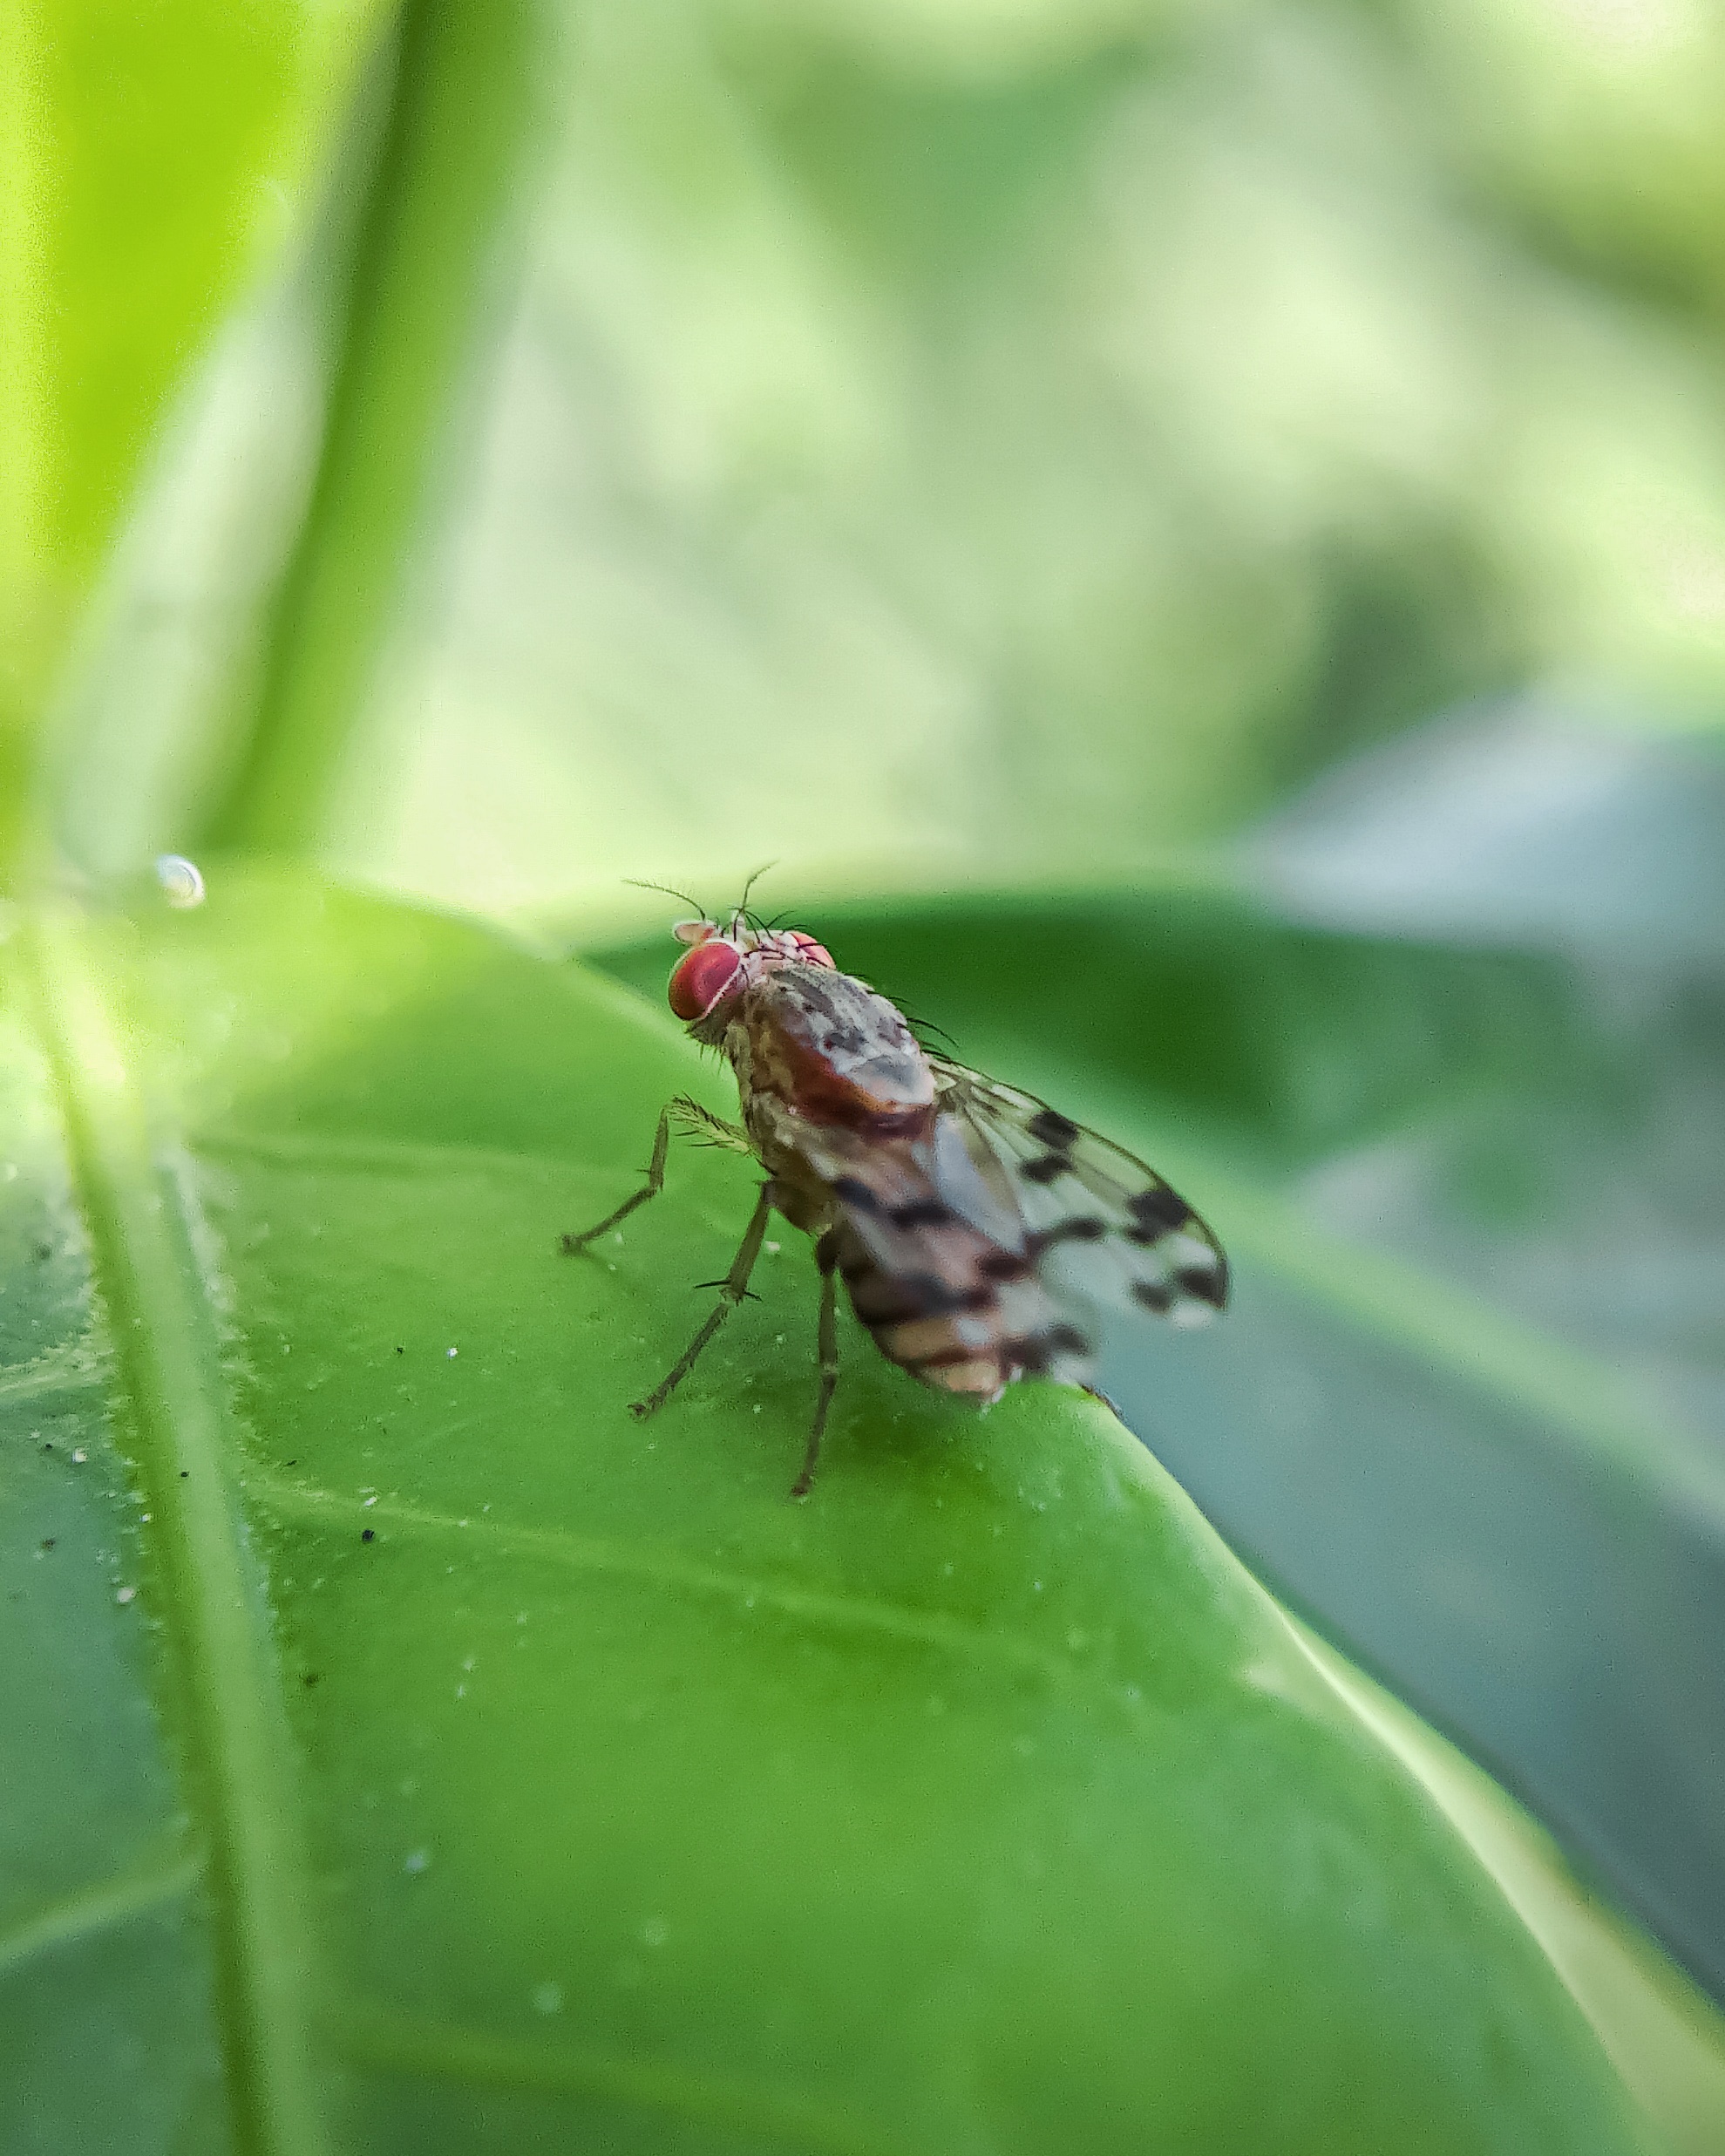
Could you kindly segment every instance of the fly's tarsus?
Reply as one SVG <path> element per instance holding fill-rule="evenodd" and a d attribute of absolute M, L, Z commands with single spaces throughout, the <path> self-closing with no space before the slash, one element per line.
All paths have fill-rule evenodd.
<path fill-rule="evenodd" d="M 662 1111 L 644 1186 L 594 1226 L 578 1234 L 567 1232 L 560 1236 L 558 1247 L 563 1255 L 578 1255 L 600 1236 L 615 1228 L 662 1189 L 671 1129 L 672 1103 Z"/>

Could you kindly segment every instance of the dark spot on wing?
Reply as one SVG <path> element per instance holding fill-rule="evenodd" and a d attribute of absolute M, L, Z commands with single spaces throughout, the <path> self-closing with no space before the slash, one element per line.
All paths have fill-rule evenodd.
<path fill-rule="evenodd" d="M 1180 1287 L 1192 1295 L 1210 1302 L 1219 1309 L 1226 1299 L 1226 1277 L 1219 1266 L 1194 1266 L 1181 1268 L 1175 1276 Z"/>
<path fill-rule="evenodd" d="M 1127 1202 L 1134 1225 L 1126 1231 L 1127 1239 L 1138 1246 L 1151 1244 L 1168 1233 L 1183 1227 L 1192 1216 L 1191 1207 L 1167 1186 L 1159 1184 L 1138 1193 Z"/>
<path fill-rule="evenodd" d="M 1134 1283 L 1132 1290 L 1134 1299 L 1145 1309 L 1159 1314 L 1165 1313 L 1172 1306 L 1172 1291 L 1165 1282 L 1140 1281 Z"/>
<path fill-rule="evenodd" d="M 859 1212 L 878 1214 L 882 1209 L 879 1200 L 870 1186 L 855 1177 L 846 1175 L 835 1178 L 831 1186 L 833 1194 L 844 1205 Z"/>
<path fill-rule="evenodd" d="M 990 1250 L 978 1261 L 977 1270 L 983 1278 L 997 1282 L 1015 1282 L 1029 1277 L 1034 1270 L 1033 1260 L 1029 1256 L 1007 1250 Z"/>
<path fill-rule="evenodd" d="M 1010 1360 L 1029 1374 L 1043 1374 L 1057 1357 L 1085 1357 L 1092 1351 L 1089 1339 L 1073 1325 L 1060 1323 L 1043 1333 L 1003 1343 L 1003 1351 Z"/>
<path fill-rule="evenodd" d="M 1064 1155 L 1056 1152 L 1051 1152 L 1022 1164 L 1019 1171 L 1025 1179 L 1036 1184 L 1047 1185 L 1069 1170 L 1070 1164 Z"/>
<path fill-rule="evenodd" d="M 894 1226 L 905 1229 L 947 1225 L 954 1221 L 954 1215 L 944 1202 L 935 1197 L 912 1200 L 892 1208 L 887 1216 Z"/>
<path fill-rule="evenodd" d="M 1103 1239 L 1107 1234 L 1106 1225 L 1100 1218 L 1094 1216 L 1074 1216 L 1039 1232 L 1034 1238 L 1034 1245 L 1039 1252 L 1065 1241 L 1096 1241 Z"/>
<path fill-rule="evenodd" d="M 1033 1138 L 1047 1147 L 1062 1149 L 1071 1146 L 1080 1134 L 1079 1126 L 1053 1109 L 1042 1108 L 1026 1126 Z"/>

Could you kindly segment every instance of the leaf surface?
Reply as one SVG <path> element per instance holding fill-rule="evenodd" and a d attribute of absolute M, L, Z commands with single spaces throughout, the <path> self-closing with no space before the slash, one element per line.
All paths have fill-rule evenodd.
<path fill-rule="evenodd" d="M 1237 1262 L 1237 1300 L 1226 1326 L 1189 1338 L 1144 1325 L 1118 1334 L 1103 1379 L 1132 1425 L 1278 1589 L 1491 1766 L 1658 1931 L 1716 1996 L 1725 1995 L 1725 1853 L 1718 1801 L 1725 1751 L 1713 1644 L 1725 1619 L 1725 1508 L 1715 1304 L 1725 1203 L 1715 1128 L 1725 1067 L 1717 965 L 1710 952 L 1640 932 L 1581 951 L 1497 934 L 1489 947 L 1313 925 L 1214 885 L 1031 901 L 932 901 L 818 910 L 812 921 L 840 960 L 954 1036 L 960 1054 L 1133 1146 L 1203 1210 Z M 662 952 L 643 943 L 606 961 L 656 995 Z M 1577 878 L 1608 855 L 1593 828 Z"/>
<path fill-rule="evenodd" d="M 786 1501 L 812 1391 L 812 1278 L 794 1234 L 674 1406 L 644 1427 L 622 1411 L 684 1343 L 748 1210 L 747 1167 L 713 1154 L 677 1160 L 669 1194 L 591 1260 L 562 1259 L 555 1241 L 627 1193 L 667 1093 L 724 1098 L 673 1027 L 615 986 L 452 922 L 291 879 L 213 867 L 201 912 L 19 918 L 6 945 L 3 1063 L 15 1173 L 4 1185 L 4 1677 L 15 1744 L 0 1774 L 7 1904 L 0 1925 L 7 2087 L 37 2150 L 506 2150 L 539 2145 L 662 2151 L 1610 2150 L 1635 2146 L 1621 2091 L 1550 1966 L 1465 1847 L 1150 1458 L 1093 1402 L 1027 1384 L 985 1419 L 914 1390 L 850 1330 L 828 1468 L 808 1506 Z"/>
<path fill-rule="evenodd" d="M 302 212 L 309 176 L 380 11 L 374 0 L 312 5 L 292 0 L 236 8 L 200 0 L 137 10 L 75 3 L 11 9 L 0 39 L 0 171 L 8 223 L 3 303 L 9 357 L 0 380 L 0 616 L 10 652 L 1 716 L 10 731 L 39 717 L 37 706 L 173 400 L 235 296 L 279 255 Z"/>

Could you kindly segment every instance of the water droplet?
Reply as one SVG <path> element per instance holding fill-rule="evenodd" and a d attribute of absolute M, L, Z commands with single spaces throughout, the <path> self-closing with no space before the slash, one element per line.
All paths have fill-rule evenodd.
<path fill-rule="evenodd" d="M 196 864 L 186 857 L 173 854 L 164 854 L 157 858 L 154 867 L 158 881 L 170 906 L 179 909 L 189 909 L 203 904 L 207 894 L 203 877 Z"/>

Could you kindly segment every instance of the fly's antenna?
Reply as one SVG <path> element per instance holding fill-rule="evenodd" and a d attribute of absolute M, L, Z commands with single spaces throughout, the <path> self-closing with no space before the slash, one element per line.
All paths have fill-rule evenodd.
<path fill-rule="evenodd" d="M 630 887 L 659 893 L 674 897 L 684 904 L 692 907 L 701 920 L 710 921 L 713 917 L 702 904 L 686 893 L 659 883 L 635 879 L 623 879 L 624 883 Z"/>
<path fill-rule="evenodd" d="M 745 919 L 750 918 L 748 912 L 748 900 L 755 882 L 779 864 L 774 860 L 751 872 L 745 881 L 741 900 L 737 908 L 737 913 Z"/>

